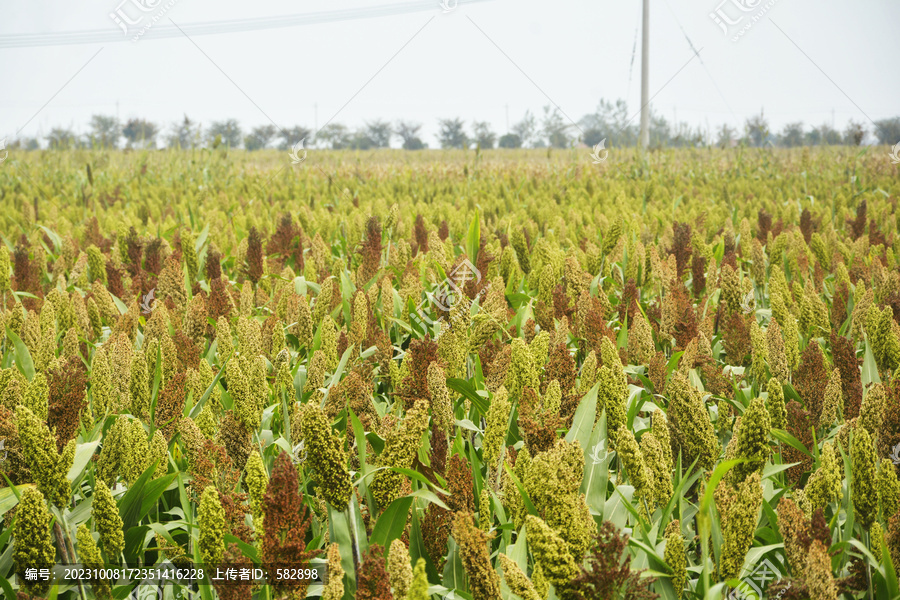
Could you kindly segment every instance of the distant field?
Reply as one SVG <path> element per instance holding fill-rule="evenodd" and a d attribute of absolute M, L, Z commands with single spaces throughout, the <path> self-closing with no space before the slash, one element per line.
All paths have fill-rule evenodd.
<path fill-rule="evenodd" d="M 182 598 L 468 599 L 715 598 L 733 592 L 783 598 L 900 598 L 900 554 L 900 238 L 897 225 L 898 171 L 886 147 L 885 148 L 616 150 L 594 163 L 590 149 L 485 151 L 307 151 L 292 158 L 288 151 L 12 151 L 0 165 L 0 442 L 0 585 L 6 593 L 69 598 Z M 264 569 L 267 579 L 255 586 L 213 579 L 229 568 Z M 51 585 L 28 571 L 65 563 L 88 569 Z M 177 583 L 160 588 L 146 568 L 180 567 Z"/>

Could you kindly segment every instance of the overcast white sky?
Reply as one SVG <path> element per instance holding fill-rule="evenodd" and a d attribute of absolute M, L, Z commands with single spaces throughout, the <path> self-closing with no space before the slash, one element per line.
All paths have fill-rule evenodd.
<path fill-rule="evenodd" d="M 309 1 L 143 0 L 156 8 L 143 13 L 135 7 L 141 0 L 1 1 L 0 11 L 0 137 L 39 136 L 60 124 L 83 134 L 93 113 L 145 118 L 168 125 L 185 114 L 205 125 L 216 119 L 237 118 L 245 130 L 272 120 L 281 127 L 322 125 L 331 118 L 354 128 L 375 118 L 423 122 L 423 139 L 434 148 L 438 118 L 453 117 L 489 121 L 500 134 L 515 121 L 529 108 L 537 114 L 552 101 L 574 120 L 595 109 L 600 99 L 626 99 L 630 110 L 640 110 L 640 39 L 631 64 L 641 10 L 641 0 L 464 1 L 445 14 L 436 0 Z M 815 125 L 833 120 L 840 130 L 850 118 L 863 122 L 900 115 L 900 82 L 896 65 L 900 52 L 900 2 L 879 0 L 853 4 L 831 0 L 710 0 L 651 0 L 650 83 L 653 108 L 667 118 L 715 128 L 724 121 L 742 130 L 744 119 L 764 108 L 774 131 L 795 120 Z M 188 27 L 192 24 L 319 13 L 328 12 L 332 21 L 257 31 L 159 38 L 159 25 Z M 131 18 L 157 15 L 168 4 L 174 4 L 138 42 L 130 41 L 141 25 L 133 25 L 127 38 L 109 16 L 118 7 Z M 88 43 L 21 47 L 18 35 L 64 33 L 92 31 Z M 709 15 L 717 9 L 733 20 L 745 15 L 726 35 Z M 771 8 L 735 43 L 729 37 L 767 5 Z M 385 16 L 351 18 L 365 7 Z M 694 60 L 686 35 L 701 52 Z M 741 13 L 738 3 L 756 8 Z"/>

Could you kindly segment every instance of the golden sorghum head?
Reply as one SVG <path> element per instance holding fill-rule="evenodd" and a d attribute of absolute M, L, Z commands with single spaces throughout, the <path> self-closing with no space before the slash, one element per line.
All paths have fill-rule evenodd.
<path fill-rule="evenodd" d="M 774 319 L 770 321 L 766 334 L 768 345 L 768 362 L 770 375 L 774 378 L 780 381 L 788 381 L 790 377 L 790 371 L 786 354 L 785 344 L 778 321 Z M 788 321 L 794 318 L 788 317 Z"/>
<path fill-rule="evenodd" d="M 769 412 L 772 428 L 785 430 L 787 418 L 783 388 L 781 382 L 777 379 L 773 377 L 768 380 L 767 385 L 767 408 Z"/>
<path fill-rule="evenodd" d="M 405 543 L 399 539 L 395 539 L 390 546 L 387 561 L 387 570 L 389 577 L 391 587 L 395 598 L 406 598 L 413 580 L 413 575 L 410 555 L 407 547 Z"/>
<path fill-rule="evenodd" d="M 96 542 L 95 542 L 89 529 L 86 524 L 82 523 L 78 527 L 76 535 L 79 562 L 89 569 L 102 569 L 105 565 Z M 111 598 L 109 581 L 104 579 L 92 578 L 90 580 L 92 590 L 97 598 L 104 600 Z"/>
<path fill-rule="evenodd" d="M 808 552 L 804 574 L 808 588 L 809 596 L 812 600 L 823 600 L 837 598 L 837 590 L 832 572 L 831 559 L 827 548 L 816 538 L 808 548 Z"/>
<path fill-rule="evenodd" d="M 452 530 L 452 534 L 458 545 L 460 557 L 464 568 L 469 578 L 469 588 L 474 598 L 489 599 L 495 599 L 500 598 L 500 590 L 499 577 L 491 563 L 488 542 L 489 536 L 475 526 L 472 514 L 468 512 L 460 512 L 455 515 Z"/>
<path fill-rule="evenodd" d="M 398 424 L 395 429 L 387 434 L 383 451 L 378 457 L 377 466 L 387 466 L 405 468 L 409 468 L 417 452 L 422 435 L 427 430 L 429 418 L 427 401 L 418 398 L 414 406 Z M 386 507 L 400 495 L 406 477 L 392 470 L 376 471 L 370 488 L 379 506 Z"/>
<path fill-rule="evenodd" d="M 876 437 L 881 430 L 886 399 L 886 395 L 884 387 L 881 383 L 875 383 L 866 390 L 860 409 L 858 425 L 867 430 L 871 436 Z"/>
<path fill-rule="evenodd" d="M 323 320 L 319 333 L 321 342 L 320 350 L 324 353 L 326 359 L 325 368 L 330 371 L 336 368 L 340 358 L 337 353 L 338 331 L 334 320 L 329 317 Z"/>
<path fill-rule="evenodd" d="M 344 592 L 343 580 L 344 572 L 341 562 L 341 558 L 340 549 L 337 543 L 331 543 L 328 548 L 327 557 L 328 581 L 324 587 L 322 593 L 322 600 L 342 600 Z"/>
<path fill-rule="evenodd" d="M 835 368 L 832 372 L 825 390 L 823 407 L 819 422 L 820 427 L 829 428 L 833 425 L 843 421 L 843 414 L 844 402 L 842 388 L 841 378 L 839 369 Z"/>
<path fill-rule="evenodd" d="M 450 394 L 446 384 L 447 377 L 443 368 L 435 360 L 428 365 L 427 376 L 428 387 L 431 398 L 431 405 L 434 423 L 439 428 L 443 431 L 448 431 L 453 422 L 452 402 Z"/>

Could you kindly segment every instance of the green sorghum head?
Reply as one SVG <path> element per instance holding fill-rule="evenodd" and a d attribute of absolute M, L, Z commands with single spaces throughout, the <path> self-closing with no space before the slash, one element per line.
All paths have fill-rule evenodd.
<path fill-rule="evenodd" d="M 131 362 L 130 379 L 130 384 L 129 389 L 131 401 L 131 410 L 134 415 L 143 418 L 149 418 L 150 402 L 150 389 L 149 385 L 147 363 L 143 351 L 138 351 L 133 354 Z M 155 363 L 156 357 L 154 351 L 152 359 Z"/>
<path fill-rule="evenodd" d="M 763 496 L 760 476 L 758 472 L 754 472 L 736 487 L 736 497 L 727 510 L 727 516 L 723 516 L 723 535 L 724 541 L 722 546 L 720 568 L 719 572 L 722 579 L 731 579 L 739 576 L 747 553 L 753 541 Z"/>
<path fill-rule="evenodd" d="M 766 385 L 767 393 L 767 408 L 769 412 L 771 425 L 773 429 L 784 429 L 786 426 L 786 410 L 783 389 L 781 382 L 774 377 L 769 379 Z"/>
<path fill-rule="evenodd" d="M 413 580 L 405 600 L 427 600 L 431 597 L 428 593 L 429 584 L 426 571 L 426 562 L 424 558 L 419 558 L 413 571 Z M 324 596 L 322 600 L 326 600 Z"/>
<path fill-rule="evenodd" d="M 592 350 L 587 356 L 582 366 L 581 374 L 578 388 L 580 392 L 585 393 L 590 390 L 597 381 L 597 357 L 595 351 Z"/>
<path fill-rule="evenodd" d="M 335 323 L 333 319 L 329 317 L 324 319 L 320 328 L 320 338 L 321 344 L 320 348 L 324 354 L 326 359 L 326 369 L 330 371 L 336 368 L 340 358 L 337 353 L 338 331 Z"/>
<path fill-rule="evenodd" d="M 119 513 L 118 507 L 112 495 L 110 488 L 102 481 L 97 481 L 91 505 L 91 514 L 94 524 L 100 536 L 100 541 L 106 555 L 108 562 L 118 563 L 120 555 L 124 549 L 125 544 L 122 520 Z"/>
<path fill-rule="evenodd" d="M 26 487 L 21 493 L 13 529 L 13 552 L 14 570 L 21 585 L 34 594 L 43 595 L 49 590 L 49 583 L 39 581 L 32 583 L 25 578 L 26 568 L 52 568 L 55 563 L 55 550 L 51 536 L 51 515 L 47 508 L 44 496 L 36 488 Z"/>
<path fill-rule="evenodd" d="M 37 372 L 26 386 L 24 395 L 20 404 L 27 407 L 38 417 L 43 420 L 47 420 L 48 414 L 49 392 L 49 386 L 45 375 L 41 372 Z"/>
<path fill-rule="evenodd" d="M 825 390 L 822 413 L 819 422 L 820 427 L 829 428 L 835 424 L 843 421 L 843 413 L 844 403 L 840 371 L 837 367 L 832 372 Z"/>
<path fill-rule="evenodd" d="M 750 330 L 752 362 L 751 372 L 758 383 L 761 384 L 765 379 L 766 371 L 766 367 L 768 360 L 768 343 L 765 332 L 759 326 L 754 318 L 751 322 Z"/>
<path fill-rule="evenodd" d="M 875 383 L 866 389 L 861 406 L 857 426 L 866 429 L 872 437 L 877 436 L 881 429 L 886 401 L 886 393 L 884 387 L 881 383 Z"/>
<path fill-rule="evenodd" d="M 322 600 L 342 600 L 344 593 L 343 579 L 344 575 L 344 571 L 341 562 L 340 546 L 336 543 L 331 543 L 328 548 L 327 553 L 327 557 L 328 581 L 325 585 L 322 591 Z M 427 578 L 426 580 L 426 590 L 427 588 Z"/>
<path fill-rule="evenodd" d="M 427 380 L 429 393 L 431 397 L 431 406 L 434 424 L 442 431 L 448 431 L 453 423 L 452 401 L 451 396 L 446 384 L 447 378 L 445 371 L 435 360 L 428 365 L 427 374 Z"/>
<path fill-rule="evenodd" d="M 216 329 L 217 356 L 220 365 L 224 364 L 224 362 L 234 352 L 234 345 L 231 328 L 227 317 L 223 316 L 219 316 L 217 320 Z"/>
<path fill-rule="evenodd" d="M 352 482 L 346 465 L 348 459 L 343 442 L 332 428 L 324 412 L 317 404 L 309 403 L 302 406 L 300 422 L 300 432 L 304 441 L 307 454 L 307 464 L 311 469 L 311 475 L 321 497 L 338 510 L 343 510 L 348 504 L 352 490 Z M 385 444 L 385 451 L 389 450 Z"/>
<path fill-rule="evenodd" d="M 499 563 L 503 571 L 505 581 L 511 592 L 524 600 L 542 600 L 541 596 L 537 593 L 533 584 L 519 566 L 505 554 L 499 553 Z"/>
<path fill-rule="evenodd" d="M 11 276 L 11 266 L 8 247 L 7 249 L 6 244 L 0 245 L 0 295 L 10 290 Z"/>
<path fill-rule="evenodd" d="M 378 457 L 377 466 L 388 466 L 404 468 L 409 468 L 418 450 L 420 441 L 428 426 L 429 417 L 427 400 L 418 399 L 413 408 L 407 411 L 406 415 L 386 437 L 383 451 Z M 403 486 L 404 476 L 391 470 L 383 470 L 375 473 L 370 488 L 379 506 L 386 507 L 400 495 Z"/>
<path fill-rule="evenodd" d="M 78 526 L 76 536 L 78 555 L 78 561 L 89 569 L 102 569 L 105 565 L 97 545 L 89 529 L 86 524 L 83 523 Z M 111 590 L 108 580 L 96 578 L 91 578 L 90 582 L 92 590 L 97 598 L 105 600 L 111 598 Z"/>
<path fill-rule="evenodd" d="M 19 405 L 16 409 L 16 426 L 23 452 L 38 488 L 48 501 L 59 507 L 65 507 L 71 494 L 70 483 L 66 476 L 74 461 L 75 440 L 70 440 L 61 454 L 57 452 L 57 440 L 44 422 L 25 406 Z"/>
<path fill-rule="evenodd" d="M 665 506 L 671 498 L 673 493 L 672 479 L 672 467 L 666 460 L 666 456 L 660 442 L 652 432 L 646 432 L 641 436 L 640 447 L 644 461 L 652 476 L 654 500 L 659 506 Z"/>
<path fill-rule="evenodd" d="M 753 472 L 761 470 L 771 453 L 771 449 L 769 445 L 769 436 L 771 428 L 769 413 L 762 398 L 755 398 L 743 415 L 738 436 L 737 457 L 747 459 L 748 462 L 738 464 L 731 471 L 735 483 L 742 481 Z"/>
<path fill-rule="evenodd" d="M 675 372 L 666 387 L 666 393 L 669 397 L 669 406 L 667 416 L 674 446 L 682 451 L 684 464 L 689 464 L 697 459 L 700 469 L 711 469 L 719 456 L 721 449 L 704 403 L 699 394 L 682 374 Z"/>
<path fill-rule="evenodd" d="M 769 370 L 771 376 L 780 381 L 787 381 L 790 377 L 790 371 L 787 358 L 783 336 L 778 322 L 774 318 L 769 324 L 766 334 L 768 345 L 767 353 Z M 788 319 L 793 319 L 793 317 L 788 317 Z"/>
<path fill-rule="evenodd" d="M 226 548 L 224 538 L 226 531 L 226 515 L 219 498 L 219 493 L 214 486 L 209 485 L 204 489 L 197 512 L 197 521 L 200 529 L 199 540 L 199 552 L 204 564 L 208 566 L 219 565 L 223 560 Z"/>
<path fill-rule="evenodd" d="M 876 477 L 876 486 L 881 507 L 882 515 L 886 522 L 897 513 L 900 508 L 900 481 L 897 476 L 896 469 L 891 460 L 885 459 L 880 461 Z"/>
<path fill-rule="evenodd" d="M 851 494 L 857 518 L 867 529 L 874 520 L 878 509 L 878 498 L 876 482 L 876 453 L 874 444 L 870 435 L 867 430 L 857 427 L 851 441 L 851 471 L 852 475 Z"/>
<path fill-rule="evenodd" d="M 618 455 L 631 483 L 635 489 L 635 496 L 646 500 L 652 506 L 653 499 L 656 495 L 652 471 L 645 465 L 643 454 L 632 432 L 624 427 L 620 427 L 616 437 Z"/>
<path fill-rule="evenodd" d="M 811 517 L 815 510 L 820 508 L 824 509 L 829 503 L 840 502 L 842 490 L 843 470 L 843 464 L 838 459 L 832 443 L 826 443 L 820 455 L 820 466 L 809 478 L 803 494 L 809 506 L 807 517 Z"/>
<path fill-rule="evenodd" d="M 536 563 L 540 565 L 542 572 L 546 579 L 558 589 L 563 587 L 571 581 L 578 573 L 578 565 L 570 553 L 564 540 L 540 518 L 533 515 L 528 515 L 525 520 L 528 543 L 535 558 Z"/>
<path fill-rule="evenodd" d="M 153 480 L 163 476 L 167 473 L 168 465 L 168 447 L 166 439 L 161 430 L 157 429 L 154 433 L 149 443 L 147 462 L 148 466 L 155 462 L 157 466 L 152 478 Z"/>
<path fill-rule="evenodd" d="M 483 457 L 484 462 L 491 469 L 499 468 L 499 461 L 502 449 L 504 448 L 511 409 L 511 405 L 508 398 L 508 394 L 505 387 L 501 386 L 493 395 L 486 417 L 486 424 L 484 436 L 482 443 Z"/>
<path fill-rule="evenodd" d="M 674 520 L 667 525 L 665 532 L 665 536 L 666 544 L 664 552 L 664 559 L 667 565 L 671 568 L 672 574 L 671 582 L 678 598 L 682 597 L 688 577 L 687 566 L 687 555 L 684 548 L 684 539 L 681 532 L 680 521 Z"/>

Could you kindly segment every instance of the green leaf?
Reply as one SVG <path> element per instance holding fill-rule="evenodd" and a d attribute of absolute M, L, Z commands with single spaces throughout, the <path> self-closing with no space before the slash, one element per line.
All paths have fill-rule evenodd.
<path fill-rule="evenodd" d="M 387 551 L 390 547 L 391 542 L 396 539 L 400 538 L 406 526 L 409 514 L 409 510 L 413 502 L 413 497 L 409 496 L 404 496 L 392 502 L 384 511 L 378 519 L 373 529 L 370 539 L 370 544 L 379 544 Z"/>
<path fill-rule="evenodd" d="M 808 449 L 803 444 L 787 431 L 773 428 L 771 431 L 771 436 L 776 439 L 788 445 L 812 458 L 812 455 Z"/>
<path fill-rule="evenodd" d="M 35 374 L 35 368 L 29 350 L 22 340 L 7 326 L 6 331 L 7 337 L 12 341 L 15 349 L 15 361 L 16 365 L 29 381 L 32 380 Z"/>
<path fill-rule="evenodd" d="M 31 483 L 23 484 L 13 487 L 8 487 L 0 488 L 0 516 L 4 515 L 8 511 L 18 504 L 21 493 L 25 491 L 26 489 L 36 487 Z"/>
<path fill-rule="evenodd" d="M 96 441 L 90 442 L 77 445 L 73 464 L 66 476 L 69 481 L 75 481 L 82 472 L 87 464 L 91 459 L 100 443 L 100 439 Z"/>
<path fill-rule="evenodd" d="M 486 399 L 478 394 L 473 384 L 469 381 L 463 379 L 449 378 L 447 381 L 447 387 L 469 399 L 472 403 L 480 411 L 482 415 L 486 415 L 489 407 Z"/>
<path fill-rule="evenodd" d="M 425 549 L 424 543 L 419 522 L 418 509 L 413 509 L 412 514 L 410 533 L 410 542 L 409 549 L 412 562 L 415 563 L 421 558 L 426 561 L 426 570 L 429 581 L 436 581 L 440 579 L 440 576 L 428 553 Z"/>
<path fill-rule="evenodd" d="M 345 573 L 345 589 L 352 596 L 356 589 L 355 574 L 356 570 L 353 552 L 354 547 L 350 525 L 347 515 L 347 511 L 338 511 L 331 505 L 327 504 L 328 511 L 329 537 L 330 541 L 339 545 L 341 559 L 341 565 Z"/>
<path fill-rule="evenodd" d="M 709 510 L 711 506 L 713 498 L 713 494 L 720 480 L 735 466 L 749 461 L 746 459 L 734 459 L 732 460 L 724 461 L 717 466 L 713 472 L 708 483 L 707 483 L 705 492 L 702 499 L 700 511 L 704 512 Z"/>
<path fill-rule="evenodd" d="M 458 547 L 454 539 L 450 537 L 447 542 L 448 552 L 447 559 L 444 568 L 442 583 L 446 587 L 452 589 L 466 589 L 467 587 L 465 570 L 464 570 L 459 553 Z"/>
<path fill-rule="evenodd" d="M 863 361 L 861 378 L 863 389 L 866 389 L 870 383 L 881 383 L 881 381 L 876 363 L 871 346 L 867 338 L 866 340 L 865 347 L 865 352 Z"/>
<path fill-rule="evenodd" d="M 481 237 L 480 232 L 480 224 L 479 211 L 476 210 L 470 223 L 466 240 L 466 251 L 470 261 L 475 265 L 477 261 L 477 256 L 480 245 L 480 241 Z"/>
<path fill-rule="evenodd" d="M 568 442 L 578 441 L 583 449 L 587 448 L 595 425 L 597 404 L 597 397 L 600 383 L 598 382 L 591 389 L 581 400 L 573 418 L 572 425 L 564 438 Z"/>
<path fill-rule="evenodd" d="M 144 489 L 147 483 L 153 475 L 158 461 L 154 461 L 154 463 L 147 468 L 129 488 L 125 494 L 119 499 L 117 503 L 121 517 L 123 521 L 123 528 L 127 531 L 140 521 L 143 503 Z"/>

